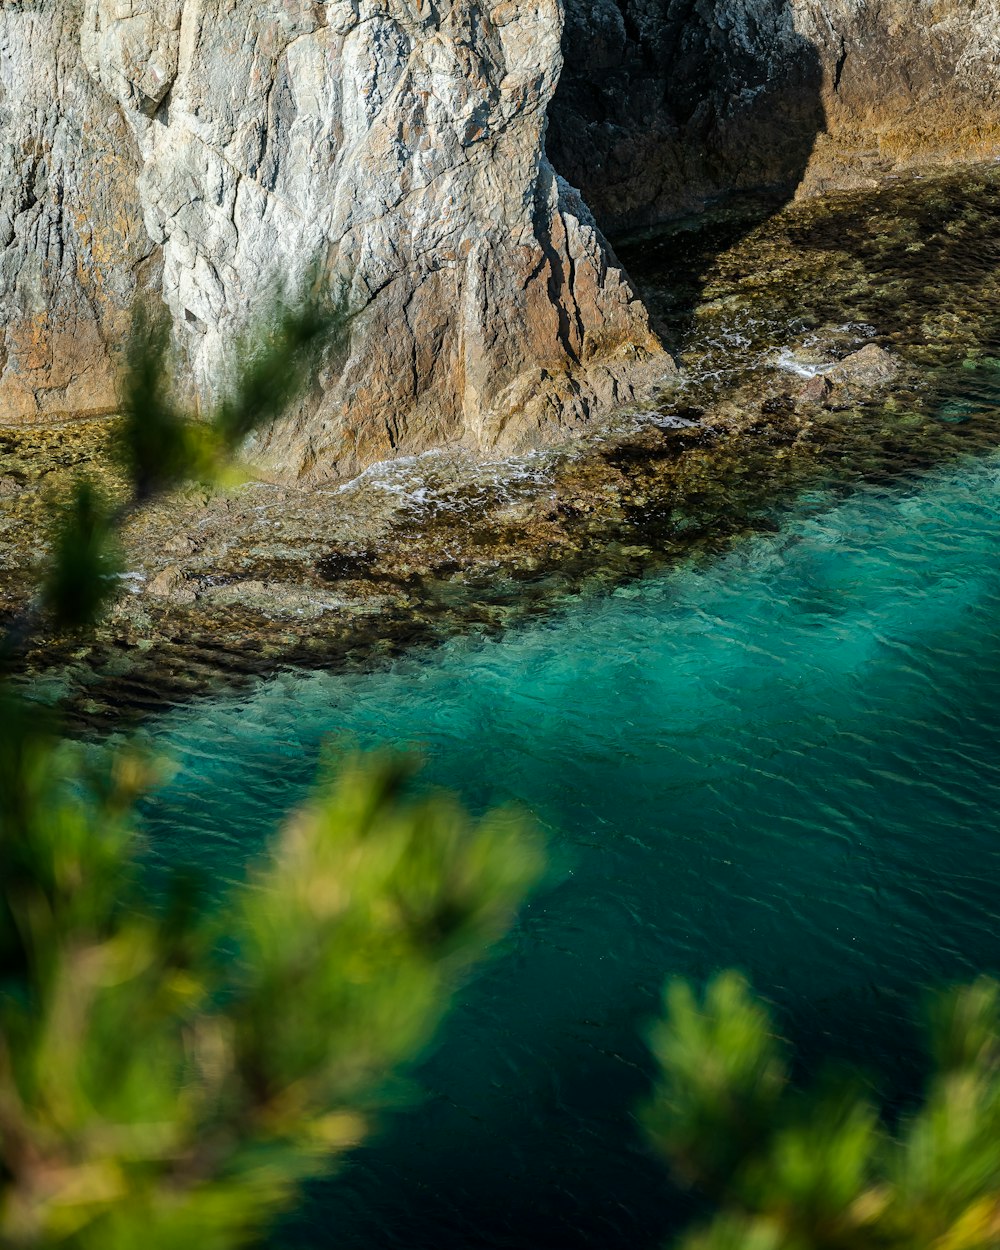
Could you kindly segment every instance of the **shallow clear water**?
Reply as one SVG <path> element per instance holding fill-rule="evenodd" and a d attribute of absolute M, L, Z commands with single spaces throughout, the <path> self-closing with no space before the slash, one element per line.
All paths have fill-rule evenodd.
<path fill-rule="evenodd" d="M 334 734 L 362 744 L 418 744 L 427 755 L 427 781 L 457 788 L 475 808 L 513 798 L 531 806 L 550 832 L 551 876 L 496 960 L 467 992 L 419 1076 L 426 1095 L 335 1181 L 317 1188 L 277 1245 L 311 1247 L 634 1247 L 655 1245 L 689 1210 L 644 1152 L 631 1113 L 648 1080 L 641 1032 L 668 974 L 703 978 L 719 967 L 739 965 L 776 1004 L 807 1069 L 827 1054 L 861 1060 L 897 1099 L 911 1094 L 917 1066 L 912 1018 L 924 986 L 1000 967 L 997 890 L 1000 880 L 1000 455 L 961 461 L 904 484 L 862 487 L 846 499 L 820 491 L 799 501 L 777 532 L 745 538 L 722 558 L 702 560 L 569 605 L 543 622 L 495 638 L 465 637 L 371 675 L 280 675 L 248 694 L 175 712 L 154 726 L 155 739 L 176 753 L 181 771 L 149 805 L 147 823 L 156 854 L 209 864 L 231 876 L 307 786 L 323 739 Z"/>

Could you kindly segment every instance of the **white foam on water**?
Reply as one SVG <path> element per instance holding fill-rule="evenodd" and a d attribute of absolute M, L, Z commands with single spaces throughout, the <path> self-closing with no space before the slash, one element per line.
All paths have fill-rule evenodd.
<path fill-rule="evenodd" d="M 820 375 L 832 367 L 834 362 L 807 363 L 800 360 L 790 348 L 784 348 L 778 354 L 774 361 L 776 367 L 784 371 L 806 379 L 811 379 Z"/>

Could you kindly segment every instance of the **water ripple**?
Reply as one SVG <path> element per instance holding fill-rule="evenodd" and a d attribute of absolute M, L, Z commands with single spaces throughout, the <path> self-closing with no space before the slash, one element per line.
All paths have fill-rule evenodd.
<path fill-rule="evenodd" d="M 148 807 L 147 826 L 157 853 L 207 863 L 228 878 L 307 787 L 323 739 L 420 746 L 428 758 L 427 781 L 458 788 L 475 808 L 514 798 L 532 807 L 552 836 L 553 870 L 546 890 L 529 906 L 502 957 L 472 988 L 422 1075 L 428 1096 L 333 1188 L 319 1192 L 291 1236 L 318 1248 L 335 1220 L 341 1246 L 653 1245 L 679 1208 L 639 1144 L 629 1111 L 646 1080 L 640 1029 L 667 974 L 704 977 L 719 966 L 739 965 L 780 1004 L 787 1031 L 815 1057 L 830 1052 L 865 1061 L 901 1089 L 912 1074 L 909 1013 L 927 984 L 999 967 L 1000 657 L 1000 456 L 970 461 L 897 489 L 869 487 L 840 502 L 813 495 L 776 533 L 754 536 L 714 563 L 701 562 L 576 603 L 556 616 L 497 638 L 466 637 L 369 675 L 284 674 L 244 695 L 170 714 L 154 729 L 157 740 L 176 755 L 180 771 Z"/>

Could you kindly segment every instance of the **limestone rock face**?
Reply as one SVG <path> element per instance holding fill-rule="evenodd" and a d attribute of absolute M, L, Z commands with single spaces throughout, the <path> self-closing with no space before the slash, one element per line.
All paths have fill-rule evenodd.
<path fill-rule="evenodd" d="M 79 16 L 72 7 L 45 3 L 5 3 L 0 10 L 0 420 L 39 421 L 66 414 L 112 409 L 115 400 L 111 359 L 129 324 L 128 309 L 137 290 L 158 282 L 156 251 L 144 227 L 136 190 L 140 158 L 132 131 L 114 102 L 92 78 L 83 64 L 79 36 Z"/>
<path fill-rule="evenodd" d="M 31 98 L 16 103 L 20 150 L 5 153 L 3 183 L 16 171 L 3 263 L 2 313 L 10 334 L 45 342 L 40 365 L 9 358 L 3 384 L 25 403 L 3 403 L 4 416 L 30 416 L 66 354 L 80 356 L 98 383 L 75 406 L 109 402 L 109 326 L 117 331 L 146 257 L 157 265 L 155 280 L 173 319 L 185 384 L 205 403 L 217 392 L 230 348 L 279 282 L 294 292 L 317 259 L 356 315 L 346 358 L 331 359 L 300 409 L 258 441 L 257 454 L 278 473 L 340 478 L 377 459 L 457 440 L 481 448 L 525 448 L 632 397 L 673 366 L 652 334 L 643 308 L 577 194 L 555 175 L 544 154 L 545 114 L 561 70 L 562 12 L 557 0 L 83 0 L 42 0 L 34 6 L 6 5 L 0 13 L 6 104 L 23 88 Z M 89 338 L 69 322 L 73 348 L 33 322 L 62 307 L 86 316 Z"/>
<path fill-rule="evenodd" d="M 548 149 L 556 168 L 579 187 L 605 230 L 615 231 L 646 225 L 697 207 L 719 192 L 768 186 L 798 187 L 800 194 L 865 184 L 896 169 L 994 156 L 1000 149 L 1000 0 L 567 0 L 566 68 L 551 111 Z"/>
<path fill-rule="evenodd" d="M 836 188 L 872 185 L 875 178 L 914 166 L 944 165 L 1000 155 L 1000 0 L 882 0 L 797 0 L 796 26 L 816 49 L 822 69 L 822 97 L 826 118 L 800 187 L 800 195 Z"/>
<path fill-rule="evenodd" d="M 967 159 L 1000 151 L 1000 0 L 6 0 L 0 17 L 0 420 L 28 421 L 113 408 L 116 359 L 137 292 L 160 296 L 172 316 L 182 385 L 198 402 L 211 403 L 237 340 L 281 282 L 294 293 L 316 262 L 356 315 L 348 349 L 329 358 L 296 412 L 257 439 L 256 455 L 280 476 L 343 477 L 378 459 L 448 443 L 505 451 L 530 447 L 647 393 L 673 367 L 584 200 L 608 230 L 648 224 L 730 189 L 781 183 L 808 192 L 857 182 L 909 164 Z"/>

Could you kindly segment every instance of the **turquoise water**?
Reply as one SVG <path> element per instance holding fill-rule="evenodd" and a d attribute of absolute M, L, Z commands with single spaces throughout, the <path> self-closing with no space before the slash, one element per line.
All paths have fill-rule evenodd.
<path fill-rule="evenodd" d="M 464 637 L 371 675 L 280 675 L 249 693 L 171 713 L 153 731 L 177 756 L 181 771 L 149 806 L 147 821 L 155 854 L 207 864 L 233 877 L 285 809 L 305 793 L 323 738 L 335 734 L 363 744 L 418 744 L 427 756 L 427 780 L 457 788 L 475 808 L 514 798 L 532 807 L 550 833 L 553 871 L 493 965 L 469 989 L 421 1072 L 422 1103 L 396 1118 L 340 1179 L 316 1189 L 278 1245 L 313 1248 L 631 1247 L 654 1246 L 688 1210 L 644 1151 L 631 1112 L 649 1077 L 640 1034 L 666 975 L 703 978 L 722 966 L 739 965 L 774 1002 L 807 1070 L 826 1054 L 865 1062 L 893 1098 L 908 1096 L 918 1061 L 912 1018 L 923 987 L 1000 966 L 997 890 L 1000 880 L 1000 457 L 990 455 L 898 484 L 803 498 L 776 532 L 742 540 L 730 553 L 570 604 L 541 623 L 496 638 Z"/>

